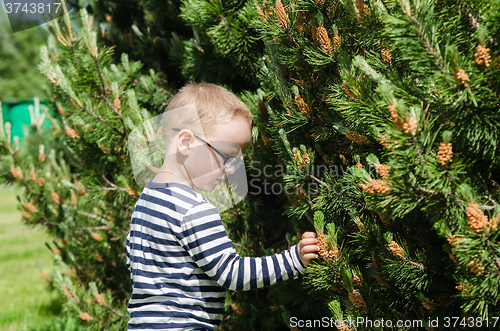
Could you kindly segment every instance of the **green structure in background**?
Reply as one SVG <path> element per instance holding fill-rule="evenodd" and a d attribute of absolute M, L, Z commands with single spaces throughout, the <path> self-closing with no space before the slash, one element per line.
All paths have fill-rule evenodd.
<path fill-rule="evenodd" d="M 37 97 L 29 99 L 6 102 L 2 102 L 0 105 L 3 116 L 3 124 L 10 122 L 11 124 L 11 135 L 10 142 L 14 143 L 14 136 L 18 136 L 20 141 L 25 141 L 25 134 L 29 134 L 29 126 L 34 125 L 41 126 L 44 130 L 48 130 L 52 125 L 49 121 L 45 121 L 46 116 L 45 115 L 40 107 L 47 107 L 50 114 L 55 118 L 56 112 L 52 107 L 48 100 L 41 100 Z"/>

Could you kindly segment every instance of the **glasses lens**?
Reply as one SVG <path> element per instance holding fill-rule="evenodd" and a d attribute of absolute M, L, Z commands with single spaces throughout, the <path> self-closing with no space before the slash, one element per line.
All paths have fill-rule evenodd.
<path fill-rule="evenodd" d="M 228 168 L 232 166 L 232 165 L 236 163 L 236 158 L 232 157 L 228 159 L 227 159 L 224 164 L 225 167 Z"/>

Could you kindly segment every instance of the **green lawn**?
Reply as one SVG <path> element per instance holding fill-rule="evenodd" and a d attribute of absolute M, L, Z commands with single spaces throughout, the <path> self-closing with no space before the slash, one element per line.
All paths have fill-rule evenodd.
<path fill-rule="evenodd" d="M 38 265 L 39 263 L 45 273 L 50 274 L 53 266 L 52 254 L 43 243 L 50 242 L 50 238 L 43 228 L 31 228 L 22 223 L 22 213 L 17 208 L 18 203 L 16 196 L 21 194 L 24 189 L 13 186 L 8 187 L 0 183 L 0 327 L 1 331 L 11 331 L 36 330 L 42 328 L 49 323 L 54 323 L 61 308 L 61 301 L 56 292 L 50 290 L 47 282 L 42 278 Z"/>

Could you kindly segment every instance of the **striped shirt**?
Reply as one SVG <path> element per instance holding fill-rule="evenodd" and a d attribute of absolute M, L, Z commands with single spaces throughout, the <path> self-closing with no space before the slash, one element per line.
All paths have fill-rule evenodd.
<path fill-rule="evenodd" d="M 224 227 L 217 209 L 200 194 L 190 187 L 179 183 L 157 183 L 150 181 L 144 189 L 133 210 L 130 230 L 126 242 L 127 255 L 126 262 L 131 274 L 133 291 L 127 308 L 131 315 L 128 325 L 128 330 L 212 330 L 221 323 L 226 290 L 246 290 L 260 288 L 285 280 L 297 277 L 305 268 L 299 257 L 297 244 L 279 254 L 265 257 L 240 257 L 235 251 Z"/>

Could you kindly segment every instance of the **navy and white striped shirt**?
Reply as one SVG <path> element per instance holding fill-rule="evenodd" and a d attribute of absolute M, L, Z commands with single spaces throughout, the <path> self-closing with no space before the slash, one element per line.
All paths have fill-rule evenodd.
<path fill-rule="evenodd" d="M 226 290 L 246 290 L 260 288 L 284 280 L 297 277 L 305 268 L 299 257 L 297 245 L 276 255 L 258 258 L 238 256 L 232 245 L 216 208 L 201 195 L 189 186 L 178 183 L 157 183 L 150 181 L 143 191 L 136 204 L 132 215 L 130 232 L 126 240 L 127 256 L 127 266 L 130 270 L 133 290 L 128 306 L 131 317 L 128 324 L 128 330 L 213 330 L 222 320 Z"/>

